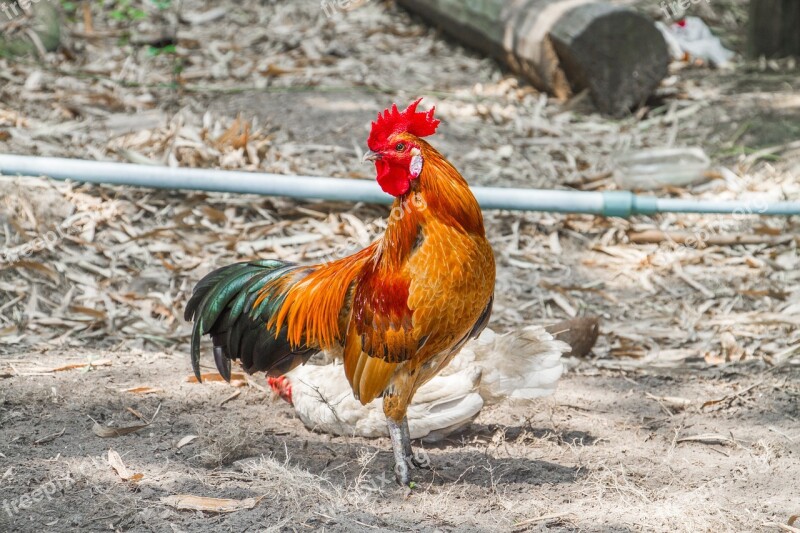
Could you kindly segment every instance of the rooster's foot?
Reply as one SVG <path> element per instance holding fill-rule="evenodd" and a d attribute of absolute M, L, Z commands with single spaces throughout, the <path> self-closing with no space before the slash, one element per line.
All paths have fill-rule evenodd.
<path fill-rule="evenodd" d="M 409 462 L 416 468 L 426 470 L 430 470 L 432 469 L 429 458 L 427 454 L 424 450 L 420 452 L 415 452 L 410 456 L 406 457 L 407 462 Z"/>

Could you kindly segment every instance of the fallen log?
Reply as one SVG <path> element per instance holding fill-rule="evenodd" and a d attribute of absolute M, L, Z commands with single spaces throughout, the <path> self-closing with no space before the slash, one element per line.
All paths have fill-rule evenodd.
<path fill-rule="evenodd" d="M 527 78 L 538 88 L 563 100 L 588 89 L 597 108 L 604 113 L 619 116 L 644 103 L 666 75 L 670 57 L 663 37 L 650 19 L 630 8 L 583 0 L 398 0 L 398 4 L 434 24 L 464 44 L 492 56 Z"/>

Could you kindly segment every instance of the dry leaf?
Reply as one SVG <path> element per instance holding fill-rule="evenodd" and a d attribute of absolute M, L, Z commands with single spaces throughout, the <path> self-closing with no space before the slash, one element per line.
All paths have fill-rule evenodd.
<path fill-rule="evenodd" d="M 112 438 L 126 435 L 134 433 L 149 426 L 149 424 L 138 425 L 120 428 L 115 428 L 103 426 L 95 422 L 92 431 L 95 435 L 101 438 Z"/>
<path fill-rule="evenodd" d="M 110 449 L 108 452 L 108 460 L 109 464 L 116 472 L 122 480 L 135 482 L 140 480 L 143 478 L 143 474 L 139 473 L 134 473 L 127 468 L 119 454 L 115 451 Z"/>
<path fill-rule="evenodd" d="M 45 443 L 50 442 L 65 434 L 66 428 L 63 428 L 60 432 L 51 434 L 46 436 L 39 439 L 34 442 L 35 445 L 40 445 Z"/>
<path fill-rule="evenodd" d="M 720 336 L 720 342 L 723 352 L 726 357 L 726 361 L 741 361 L 745 355 L 745 350 L 737 341 L 736 337 L 729 331 L 724 331 Z"/>
<path fill-rule="evenodd" d="M 790 525 L 774 522 L 765 522 L 763 526 L 777 529 L 784 532 L 789 533 L 800 533 L 800 529 L 797 528 Z"/>
<path fill-rule="evenodd" d="M 145 422 L 147 422 L 146 418 L 138 411 L 137 410 L 127 406 L 126 410 L 132 414 L 132 415 L 141 420 Z"/>
<path fill-rule="evenodd" d="M 112 362 L 109 360 L 100 360 L 92 362 L 70 364 L 46 370 L 43 372 L 59 372 L 90 367 L 111 366 Z"/>
<path fill-rule="evenodd" d="M 730 395 L 722 398 L 711 400 L 706 401 L 702 404 L 701 408 L 703 409 L 707 407 L 721 403 L 730 399 Z"/>
<path fill-rule="evenodd" d="M 0 336 L 3 336 L 15 334 L 18 332 L 18 327 L 15 325 L 10 325 L 12 326 L 7 326 L 3 328 L 0 328 Z"/>
<path fill-rule="evenodd" d="M 250 137 L 250 124 L 242 120 L 242 117 L 237 117 L 227 130 L 215 141 L 218 147 L 223 148 L 229 146 L 237 149 L 245 147 Z"/>
<path fill-rule="evenodd" d="M 696 442 L 704 444 L 712 444 L 735 445 L 735 441 L 731 437 L 718 434 L 701 434 L 699 435 L 689 436 L 677 439 L 676 443 L 689 442 Z"/>
<path fill-rule="evenodd" d="M 75 305 L 69 307 L 70 312 L 75 313 L 81 314 L 93 317 L 99 320 L 106 320 L 107 315 L 104 311 L 98 310 L 91 308 Z"/>
<path fill-rule="evenodd" d="M 210 498 L 191 495 L 175 495 L 167 497 L 161 499 L 162 503 L 180 510 L 189 510 L 219 513 L 229 513 L 249 509 L 253 509 L 264 497 L 254 498 L 249 498 L 241 500 Z"/>
<path fill-rule="evenodd" d="M 245 374 L 233 372 L 231 375 L 230 385 L 236 387 L 242 387 L 246 385 L 246 378 Z M 211 372 L 213 373 L 203 373 L 201 376 L 203 382 L 218 382 L 226 383 L 224 379 L 220 374 Z M 186 378 L 187 383 L 199 383 L 195 375 L 191 375 Z"/>
<path fill-rule="evenodd" d="M 23 269 L 32 270 L 44 275 L 56 284 L 59 280 L 59 276 L 57 272 L 44 264 L 28 260 L 21 260 L 11 264 L 6 268 L 15 269 Z"/>
<path fill-rule="evenodd" d="M 220 402 L 220 406 L 222 406 L 236 398 L 241 394 L 241 391 L 235 391 L 235 392 Z"/>
<path fill-rule="evenodd" d="M 713 352 L 704 352 L 704 359 L 707 364 L 711 366 L 715 366 L 725 364 L 726 362 L 724 355 Z"/>
<path fill-rule="evenodd" d="M 199 437 L 195 435 L 188 435 L 184 437 L 176 444 L 176 449 L 180 449 L 190 444 Z"/>
<path fill-rule="evenodd" d="M 702 404 L 701 408 L 706 408 L 706 407 L 714 405 L 727 401 L 731 402 L 763 384 L 765 380 L 762 380 L 741 390 L 733 393 L 721 398 L 706 401 Z"/>
<path fill-rule="evenodd" d="M 554 521 L 573 514 L 572 512 L 561 512 L 559 513 L 552 513 L 525 520 L 514 524 L 515 529 L 518 530 L 518 529 L 528 525 L 540 522 L 549 522 Z"/>
<path fill-rule="evenodd" d="M 669 408 L 676 410 L 682 410 L 687 408 L 691 406 L 694 402 L 689 399 L 680 397 L 664 396 L 662 397 L 653 395 L 649 393 L 645 393 L 647 397 L 660 403 Z"/>
<path fill-rule="evenodd" d="M 133 387 L 125 389 L 121 389 L 121 392 L 125 392 L 137 394 L 152 394 L 156 393 L 163 392 L 163 389 L 148 387 L 150 386 L 140 386 L 138 387 Z"/>

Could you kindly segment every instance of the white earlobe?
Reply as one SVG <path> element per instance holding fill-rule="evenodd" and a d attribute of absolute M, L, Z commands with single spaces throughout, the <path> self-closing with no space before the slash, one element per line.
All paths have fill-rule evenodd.
<path fill-rule="evenodd" d="M 414 155 L 411 160 L 409 168 L 409 172 L 411 176 L 415 179 L 419 176 L 422 170 L 423 166 L 423 159 L 421 155 Z"/>

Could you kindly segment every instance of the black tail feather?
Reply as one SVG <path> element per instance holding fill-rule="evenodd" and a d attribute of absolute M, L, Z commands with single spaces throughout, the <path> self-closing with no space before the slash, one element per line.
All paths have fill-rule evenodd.
<path fill-rule="evenodd" d="M 293 277 L 289 284 L 280 284 L 284 288 L 303 277 L 307 271 L 293 264 L 280 261 L 266 260 L 234 264 L 211 272 L 197 284 L 185 310 L 185 319 L 194 321 L 191 342 L 191 356 L 193 369 L 197 380 L 201 380 L 199 361 L 202 336 L 208 334 L 212 337 L 214 358 L 218 370 L 224 379 L 231 380 L 231 360 L 239 359 L 246 372 L 266 371 L 273 375 L 280 375 L 301 364 L 319 350 L 314 346 L 292 346 L 288 340 L 286 327 L 277 332 L 267 327 L 271 317 L 279 311 L 285 297 L 285 292 L 274 289 L 265 295 L 261 295 L 262 289 L 273 281 L 286 276 Z M 256 309 L 255 304 L 260 295 L 264 297 Z"/>

